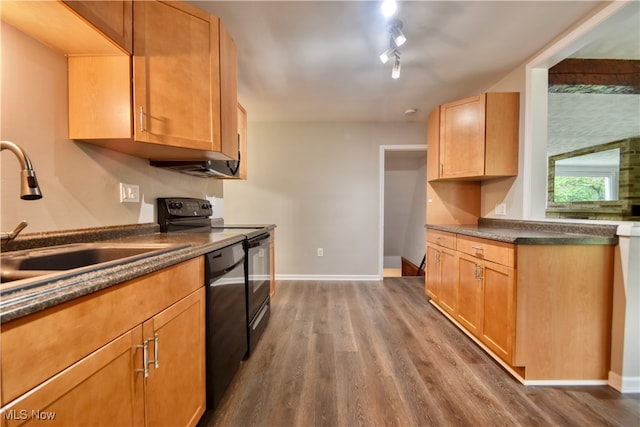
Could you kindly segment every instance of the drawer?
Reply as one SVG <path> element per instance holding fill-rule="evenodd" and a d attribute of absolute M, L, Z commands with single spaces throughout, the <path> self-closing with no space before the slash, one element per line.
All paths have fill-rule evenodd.
<path fill-rule="evenodd" d="M 475 257 L 493 262 L 510 267 L 514 267 L 514 262 L 515 246 L 512 244 L 496 241 L 466 236 L 458 235 L 456 245 L 458 251 L 471 255 Z"/>
<path fill-rule="evenodd" d="M 456 250 L 456 234 L 437 230 L 427 229 L 427 242 L 446 247 L 452 249 Z"/>

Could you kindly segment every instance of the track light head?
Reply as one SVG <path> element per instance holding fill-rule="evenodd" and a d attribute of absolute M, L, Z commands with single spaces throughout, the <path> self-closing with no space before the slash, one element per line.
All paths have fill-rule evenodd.
<path fill-rule="evenodd" d="M 401 31 L 403 24 L 400 19 L 394 19 L 389 25 L 389 32 L 394 43 L 396 47 L 403 45 L 407 40 L 405 36 Z"/>
<path fill-rule="evenodd" d="M 383 53 L 379 56 L 380 59 L 383 64 L 386 64 L 389 60 L 390 59 L 395 56 L 396 52 L 397 52 L 396 47 L 391 47 L 388 49 Z"/>
<path fill-rule="evenodd" d="M 395 55 L 395 61 L 392 70 L 392 78 L 395 79 L 399 79 L 400 75 L 401 66 L 400 62 L 400 58 L 399 55 Z"/>

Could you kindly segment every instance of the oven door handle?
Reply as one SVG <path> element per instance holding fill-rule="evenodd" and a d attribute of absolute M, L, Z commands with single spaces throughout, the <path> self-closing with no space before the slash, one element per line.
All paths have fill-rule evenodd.
<path fill-rule="evenodd" d="M 261 246 L 262 242 L 267 241 L 271 238 L 269 234 L 265 234 L 252 239 L 248 240 L 247 244 L 248 248 L 253 248 Z"/>

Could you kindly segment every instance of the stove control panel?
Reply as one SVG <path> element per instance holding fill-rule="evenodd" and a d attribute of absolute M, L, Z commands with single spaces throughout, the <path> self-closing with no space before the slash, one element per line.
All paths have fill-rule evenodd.
<path fill-rule="evenodd" d="M 157 198 L 157 207 L 158 221 L 161 222 L 169 219 L 203 217 L 210 217 L 213 213 L 213 207 L 209 201 L 205 199 L 185 198 Z"/>

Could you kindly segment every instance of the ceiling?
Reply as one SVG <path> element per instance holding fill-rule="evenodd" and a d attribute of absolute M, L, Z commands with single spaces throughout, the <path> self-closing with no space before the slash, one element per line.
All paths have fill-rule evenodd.
<path fill-rule="evenodd" d="M 381 1 L 356 1 L 190 1 L 195 5 L 220 17 L 234 39 L 238 49 L 239 100 L 248 111 L 251 121 L 425 121 L 428 112 L 438 104 L 484 91 L 540 50 L 561 33 L 600 6 L 601 2 L 577 1 L 400 1 L 397 13 L 408 41 L 400 48 L 402 65 L 400 80 L 391 79 L 391 63 L 382 64 L 378 57 L 389 45 L 387 22 L 380 12 Z M 417 109 L 414 115 L 404 115 L 406 109 Z"/>

